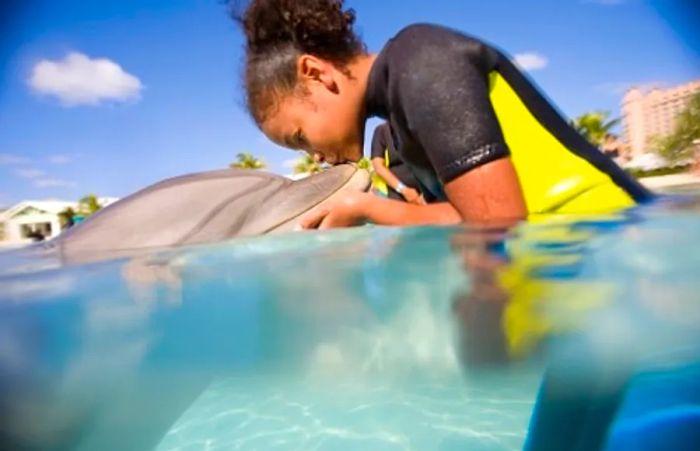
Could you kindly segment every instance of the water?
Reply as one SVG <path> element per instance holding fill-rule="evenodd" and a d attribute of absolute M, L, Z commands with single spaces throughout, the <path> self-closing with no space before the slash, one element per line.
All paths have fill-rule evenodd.
<path fill-rule="evenodd" d="M 658 443 L 694 447 L 698 428 L 700 356 L 699 201 L 667 203 L 614 216 L 552 219 L 506 231 L 432 227 L 399 229 L 376 227 L 251 239 L 169 252 L 150 257 L 65 267 L 54 260 L 11 254 L 0 255 L 0 443 L 37 449 L 156 449 L 160 450 L 215 449 L 443 449 L 498 450 L 523 449 L 638 449 Z"/>

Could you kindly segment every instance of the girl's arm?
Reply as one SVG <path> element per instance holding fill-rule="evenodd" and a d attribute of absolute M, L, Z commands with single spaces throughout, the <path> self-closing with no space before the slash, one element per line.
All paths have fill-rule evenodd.
<path fill-rule="evenodd" d="M 387 185 L 395 190 L 398 185 L 400 181 L 393 173 L 390 169 L 385 166 L 384 158 L 374 157 L 372 159 L 372 163 L 375 173 L 385 181 Z"/>
<path fill-rule="evenodd" d="M 478 167 L 454 179 L 445 185 L 445 191 L 450 202 L 465 221 L 474 221 L 479 222 L 495 220 L 524 219 L 528 215 L 521 187 L 514 167 L 509 157 L 505 157 Z"/>
<path fill-rule="evenodd" d="M 385 181 L 389 187 L 398 192 L 397 188 L 401 182 L 390 169 L 385 166 L 384 159 L 379 157 L 372 158 L 372 163 L 375 173 Z M 418 191 L 410 187 L 405 187 L 403 192 L 399 193 L 409 202 L 414 203 L 425 203 L 419 201 L 422 199 Z"/>
<path fill-rule="evenodd" d="M 349 193 L 336 203 L 316 210 L 304 217 L 300 225 L 306 229 L 325 229 L 358 225 L 367 222 L 383 225 L 399 225 L 456 224 L 461 221 L 460 213 L 448 202 L 436 203 L 425 205 L 417 205 L 384 198 L 368 193 Z"/>

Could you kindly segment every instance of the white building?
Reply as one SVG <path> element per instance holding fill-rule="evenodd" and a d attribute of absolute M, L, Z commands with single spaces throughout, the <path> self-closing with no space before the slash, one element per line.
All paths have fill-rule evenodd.
<path fill-rule="evenodd" d="M 76 211 L 80 208 L 78 203 L 58 200 L 50 200 L 46 201 L 24 201 L 0 213 L 0 247 L 10 247 L 28 244 L 36 240 L 40 235 L 44 239 L 50 239 L 61 233 L 62 229 L 59 214 L 69 207 Z M 99 198 L 98 202 L 104 207 L 116 201 L 116 198 Z"/>

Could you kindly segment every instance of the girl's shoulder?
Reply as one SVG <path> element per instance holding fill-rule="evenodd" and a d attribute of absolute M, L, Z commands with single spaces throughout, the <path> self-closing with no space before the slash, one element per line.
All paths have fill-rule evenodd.
<path fill-rule="evenodd" d="M 461 31 L 440 25 L 428 23 L 417 23 L 404 27 L 389 41 L 393 44 L 407 45 L 434 44 L 463 44 L 468 43 L 485 45 L 482 41 L 475 37 L 467 34 Z"/>
<path fill-rule="evenodd" d="M 398 32 L 386 45 L 381 53 L 382 59 L 388 67 L 400 73 L 416 75 L 428 71 L 457 69 L 464 63 L 472 64 L 486 71 L 497 61 L 499 52 L 493 47 L 477 38 L 456 30 L 438 25 L 426 23 L 420 23 L 407 26 Z"/>
<path fill-rule="evenodd" d="M 421 64 L 430 61 L 442 60 L 449 61 L 453 58 L 457 58 L 475 61 L 480 61 L 489 56 L 493 52 L 493 48 L 481 40 L 457 30 L 439 25 L 427 23 L 416 23 L 408 26 L 399 31 L 387 44 L 382 52 L 392 64 L 405 65 Z"/>

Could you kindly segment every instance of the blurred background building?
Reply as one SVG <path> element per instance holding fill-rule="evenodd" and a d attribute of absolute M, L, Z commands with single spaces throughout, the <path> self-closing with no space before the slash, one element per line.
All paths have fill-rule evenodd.
<path fill-rule="evenodd" d="M 700 92 L 700 79 L 681 85 L 668 88 L 654 88 L 646 91 L 640 88 L 633 88 L 627 91 L 623 98 L 621 107 L 625 142 L 630 146 L 632 156 L 637 156 L 652 150 L 654 138 L 669 135 L 674 131 L 677 116 L 686 108 L 691 98 L 695 93 Z"/>

